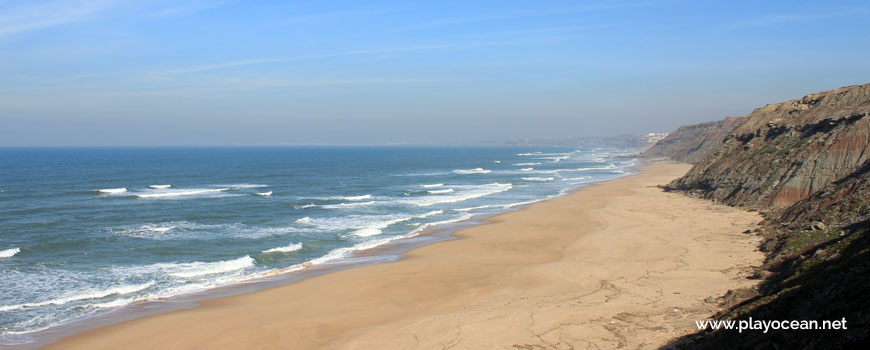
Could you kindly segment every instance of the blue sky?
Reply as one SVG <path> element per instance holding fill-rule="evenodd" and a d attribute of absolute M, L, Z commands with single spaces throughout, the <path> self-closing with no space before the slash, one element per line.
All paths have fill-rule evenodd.
<path fill-rule="evenodd" d="M 681 125 L 746 114 L 759 106 L 841 86 L 870 82 L 870 31 L 866 24 L 870 9 L 868 2 L 772 1 L 441 1 L 424 3 L 377 1 L 222 1 L 106 0 L 32 1 L 0 0 L 0 146 L 115 145 L 337 145 L 432 144 L 455 145 L 523 137 L 587 136 L 670 131 Z"/>

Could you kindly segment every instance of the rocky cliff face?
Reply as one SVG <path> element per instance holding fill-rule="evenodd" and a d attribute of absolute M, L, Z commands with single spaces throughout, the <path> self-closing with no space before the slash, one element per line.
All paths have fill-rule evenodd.
<path fill-rule="evenodd" d="M 755 277 L 765 279 L 753 290 L 732 291 L 720 298 L 726 309 L 716 315 L 717 319 L 754 320 L 848 320 L 848 330 L 790 330 L 738 332 L 731 330 L 701 332 L 684 337 L 672 343 L 672 347 L 691 349 L 746 348 L 755 349 L 804 348 L 844 349 L 865 346 L 870 339 L 870 256 L 870 129 L 870 83 L 809 95 L 800 99 L 757 109 L 731 133 L 717 150 L 700 162 L 683 177 L 672 182 L 668 188 L 734 205 L 760 209 L 766 218 L 760 227 L 745 233 L 760 235 L 762 239 L 761 249 L 768 256 L 763 267 L 757 269 Z"/>
<path fill-rule="evenodd" d="M 705 158 L 719 147 L 723 141 L 745 117 L 729 117 L 720 121 L 716 121 L 684 126 L 681 127 L 639 155 L 644 158 L 651 158 L 666 157 L 676 161 L 695 164 Z"/>
<path fill-rule="evenodd" d="M 826 186 L 855 172 L 870 158 L 870 83 L 809 95 L 797 100 L 757 108 L 727 136 L 721 146 L 708 157 L 699 162 L 687 175 L 671 183 L 668 188 L 684 191 L 728 204 L 758 209 L 765 208 L 783 208 L 807 197 Z"/>

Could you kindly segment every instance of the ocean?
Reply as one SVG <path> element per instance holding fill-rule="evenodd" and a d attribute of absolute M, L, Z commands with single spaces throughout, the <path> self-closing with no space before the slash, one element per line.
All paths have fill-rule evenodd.
<path fill-rule="evenodd" d="M 398 243 L 446 225 L 487 216 L 567 193 L 587 184 L 627 175 L 635 164 L 634 149 L 515 148 L 317 147 L 279 147 L 267 148 L 0 148 L 0 344 L 31 343 L 39 331 L 79 322 L 135 304 L 181 296 L 258 279 L 302 272 L 309 268 L 349 263 L 375 255 L 379 246 Z"/>

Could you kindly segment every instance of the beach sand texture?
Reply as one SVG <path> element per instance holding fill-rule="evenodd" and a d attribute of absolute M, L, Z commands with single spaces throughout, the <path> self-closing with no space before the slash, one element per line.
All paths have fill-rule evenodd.
<path fill-rule="evenodd" d="M 639 174 L 591 186 L 571 194 L 488 219 L 489 223 L 455 233 L 461 239 L 438 243 L 410 251 L 401 261 L 340 271 L 249 294 L 204 301 L 200 307 L 157 315 L 81 333 L 48 346 L 52 349 L 564 349 L 656 348 L 677 336 L 696 331 L 694 320 L 706 319 L 717 310 L 717 304 L 704 301 L 711 296 L 715 298 L 732 289 L 750 286 L 755 282 L 741 277 L 741 271 L 761 264 L 763 256 L 756 248 L 758 238 L 742 233 L 761 218 L 756 214 L 656 189 L 686 172 L 690 165 L 658 162 L 638 168 Z"/>

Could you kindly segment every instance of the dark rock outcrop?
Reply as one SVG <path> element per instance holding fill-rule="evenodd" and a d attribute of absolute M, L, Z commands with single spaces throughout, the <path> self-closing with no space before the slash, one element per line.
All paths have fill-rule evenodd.
<path fill-rule="evenodd" d="M 742 121 L 745 117 L 728 117 L 723 120 L 683 126 L 678 129 L 643 152 L 638 157 L 653 158 L 666 157 L 676 161 L 694 164 L 700 161 L 716 150 L 736 126 Z"/>

